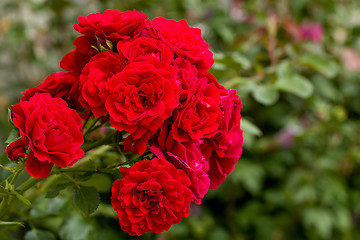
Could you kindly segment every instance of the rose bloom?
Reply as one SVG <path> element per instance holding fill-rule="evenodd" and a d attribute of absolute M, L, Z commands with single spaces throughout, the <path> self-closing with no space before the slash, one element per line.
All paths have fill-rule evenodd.
<path fill-rule="evenodd" d="M 223 113 L 222 122 L 219 128 L 219 133 L 210 139 L 205 139 L 204 143 L 201 147 L 203 155 L 209 159 L 209 169 L 208 173 L 210 180 L 210 188 L 214 189 L 219 187 L 229 173 L 233 171 L 235 163 L 236 163 L 242 154 L 243 138 L 243 132 L 240 127 L 241 116 L 240 111 L 242 107 L 241 101 L 236 94 L 236 90 L 227 90 L 221 92 L 221 109 Z"/>
<path fill-rule="evenodd" d="M 171 50 L 162 42 L 158 40 L 144 37 L 140 37 L 140 38 L 130 41 L 119 42 L 117 46 L 118 52 L 123 54 L 130 62 L 140 61 L 149 57 L 153 57 L 157 58 L 160 62 L 172 64 L 174 55 Z"/>
<path fill-rule="evenodd" d="M 98 47 L 97 45 L 97 41 L 84 36 L 79 36 L 81 37 L 76 38 L 73 43 L 76 47 L 75 49 L 63 57 L 63 58 L 60 62 L 60 67 L 64 69 L 65 70 L 73 72 L 78 74 L 79 75 L 84 67 L 89 61 L 92 57 L 98 53 L 98 50 L 94 49 L 92 46 Z"/>
<path fill-rule="evenodd" d="M 178 84 L 180 87 L 180 92 L 179 90 L 180 97 L 179 101 L 182 102 L 186 101 L 187 99 L 191 99 L 195 92 L 198 87 L 200 81 L 198 75 L 198 71 L 195 65 L 193 64 L 189 61 L 185 59 L 179 57 L 174 60 L 173 64 L 177 79 Z"/>
<path fill-rule="evenodd" d="M 102 39 L 108 39 L 114 43 L 116 43 L 120 40 L 133 38 L 135 36 L 140 34 L 145 28 L 145 20 L 147 17 L 144 13 L 136 11 L 136 10 L 121 12 L 117 10 L 113 10 L 107 9 L 102 14 L 98 13 L 92 13 L 85 17 L 83 16 L 78 17 L 78 22 L 80 23 L 74 25 L 74 29 L 82 34 L 87 37 L 92 38 L 96 37 Z"/>
<path fill-rule="evenodd" d="M 155 158 L 151 160 L 143 160 L 136 163 L 130 168 L 120 167 L 120 173 L 125 177 L 115 181 L 112 187 L 112 193 L 111 202 L 114 209 L 118 214 L 119 219 L 119 223 L 122 229 L 131 235 L 140 235 L 146 232 L 151 232 L 159 234 L 164 231 L 169 229 L 172 224 L 176 224 L 189 215 L 190 206 L 193 196 L 189 188 L 190 184 L 190 180 L 182 170 L 177 169 L 171 164 L 165 160 Z"/>
<path fill-rule="evenodd" d="M 181 57 L 187 59 L 191 62 L 195 64 L 199 69 L 208 70 L 210 69 L 214 62 L 213 55 L 208 48 L 209 46 L 201 36 L 201 31 L 199 28 L 195 28 L 189 27 L 188 23 L 184 20 L 177 21 L 171 20 L 166 19 L 162 17 L 157 17 L 152 20 L 152 25 L 147 25 L 149 35 L 154 38 L 159 39 L 167 44 L 171 50 L 175 53 L 176 57 Z"/>
<path fill-rule="evenodd" d="M 172 118 L 173 123 L 172 126 L 173 138 L 179 142 L 197 139 L 213 137 L 218 131 L 221 120 L 221 111 L 219 107 L 220 103 L 220 92 L 214 83 L 207 83 L 207 79 L 199 79 L 196 85 L 188 90 L 187 97 L 184 101 L 181 102 L 179 106 L 174 110 Z"/>
<path fill-rule="evenodd" d="M 79 76 L 76 74 L 68 72 L 56 72 L 51 74 L 46 78 L 44 82 L 40 83 L 40 85 L 36 87 L 28 89 L 23 94 L 21 101 L 27 101 L 36 93 L 49 93 L 52 97 L 57 98 L 59 97 L 65 100 L 68 104 L 68 105 L 77 109 L 82 109 L 81 105 L 78 100 L 80 95 L 79 86 Z"/>
<path fill-rule="evenodd" d="M 36 94 L 27 101 L 23 101 L 12 106 L 11 115 L 13 123 L 19 130 L 24 144 L 31 149 L 27 158 L 26 165 L 27 172 L 34 177 L 43 179 L 47 177 L 51 170 L 54 164 L 60 167 L 72 166 L 76 161 L 84 156 L 84 152 L 80 148 L 84 141 L 82 133 L 82 122 L 75 110 L 68 108 L 66 102 L 60 98 L 52 98 L 50 94 L 46 93 L 34 93 Z"/>
<path fill-rule="evenodd" d="M 126 59 L 120 55 L 111 51 L 106 51 L 98 54 L 91 58 L 88 64 L 84 68 L 80 76 L 80 86 L 81 94 L 79 100 L 84 108 L 91 110 L 95 117 L 99 117 L 104 115 L 108 112 L 105 107 L 105 103 L 109 93 L 106 88 L 108 80 L 114 75 L 122 71 L 123 67 L 124 69 Z"/>
<path fill-rule="evenodd" d="M 200 150 L 199 145 L 201 141 L 197 141 L 179 142 L 173 139 L 173 136 L 171 130 L 169 132 L 169 121 L 165 121 L 160 130 L 158 134 L 152 137 L 150 143 L 151 147 L 150 148 L 151 150 L 157 157 L 165 159 L 171 163 L 177 168 L 183 170 L 188 176 L 191 182 L 190 188 L 194 195 L 194 200 L 196 204 L 201 204 L 201 200 L 205 195 L 209 189 L 210 183 L 209 177 L 206 172 L 208 172 L 209 168 L 209 164 L 208 159 L 205 159 Z"/>
<path fill-rule="evenodd" d="M 25 145 L 22 139 L 18 139 L 7 146 L 6 151 L 8 158 L 13 161 L 19 160 L 25 157 L 26 155 L 26 150 Z"/>
<path fill-rule="evenodd" d="M 125 150 L 130 150 L 142 155 L 146 148 L 146 141 L 150 136 L 154 134 L 164 121 L 167 118 L 171 115 L 173 110 L 178 104 L 178 86 L 176 85 L 173 67 L 170 65 L 161 63 L 155 58 L 149 58 L 145 61 L 132 63 L 128 65 L 119 73 L 108 80 L 107 89 L 110 93 L 106 101 L 105 105 L 110 117 L 110 124 L 118 131 L 125 131 L 131 134 L 124 143 Z"/>

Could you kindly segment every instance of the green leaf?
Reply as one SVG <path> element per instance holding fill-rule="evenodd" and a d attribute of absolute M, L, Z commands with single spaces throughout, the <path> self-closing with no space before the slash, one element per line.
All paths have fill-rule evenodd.
<path fill-rule="evenodd" d="M 296 74 L 296 70 L 291 62 L 287 60 L 285 60 L 278 65 L 276 69 L 276 73 L 278 77 L 286 77 L 291 76 L 295 74 Z"/>
<path fill-rule="evenodd" d="M 299 75 L 291 75 L 287 77 L 279 77 L 276 83 L 276 87 L 280 90 L 282 90 L 293 94 L 298 96 L 302 98 L 307 98 L 311 96 L 313 92 L 313 86 L 311 82 L 307 79 Z"/>
<path fill-rule="evenodd" d="M 31 204 L 31 202 L 26 198 L 20 194 L 16 191 L 15 190 L 11 190 L 11 193 L 15 194 L 16 197 L 23 203 L 28 206 L 32 205 Z"/>
<path fill-rule="evenodd" d="M 48 231 L 41 230 L 35 229 L 32 230 L 27 232 L 26 233 L 24 237 L 25 240 L 56 240 L 56 238 L 53 233 L 52 233 Z"/>
<path fill-rule="evenodd" d="M 94 226 L 90 223 L 85 221 L 80 215 L 74 213 L 70 215 L 72 216 L 67 217 L 67 220 L 60 230 L 59 233 L 60 239 L 65 240 L 93 240 L 95 239 L 94 234 L 95 236 Z"/>
<path fill-rule="evenodd" d="M 316 199 L 316 193 L 317 195 L 315 188 L 311 185 L 300 185 L 296 190 L 294 189 L 293 201 L 296 203 L 300 203 L 298 204 L 309 202 L 314 202 Z"/>
<path fill-rule="evenodd" d="M 19 226 L 24 227 L 24 223 L 22 222 L 14 222 L 0 221 L 0 226 Z"/>
<path fill-rule="evenodd" d="M 113 43 L 108 39 L 104 40 L 106 41 L 106 45 L 111 49 L 109 50 L 113 50 Z"/>
<path fill-rule="evenodd" d="M 58 196 L 59 192 L 67 187 L 74 184 L 70 183 L 65 183 L 63 184 L 58 184 L 53 188 L 48 191 L 45 196 L 45 198 L 53 198 L 57 196 Z"/>
<path fill-rule="evenodd" d="M 337 63 L 333 60 L 326 56 L 324 56 L 316 54 L 310 54 L 310 53 L 302 56 L 299 60 L 299 64 L 305 66 L 306 66 L 322 74 L 328 78 L 332 78 L 336 76 L 337 75 L 339 71 L 339 67 Z"/>
<path fill-rule="evenodd" d="M 334 219 L 332 214 L 331 213 L 328 209 L 318 208 L 308 208 L 304 210 L 304 214 L 303 219 L 305 224 L 309 227 L 314 227 L 319 234 L 325 239 L 329 239 L 331 235 L 332 229 L 334 223 Z"/>
<path fill-rule="evenodd" d="M 100 203 L 100 199 L 99 194 L 96 190 L 96 188 L 92 187 L 80 186 L 80 188 L 76 189 L 73 199 L 75 206 L 80 210 L 86 215 L 88 215 L 94 212 L 98 207 Z"/>
<path fill-rule="evenodd" d="M 3 165 L 4 165 L 10 162 L 10 160 L 8 158 L 6 153 L 2 153 L 4 154 L 0 155 L 0 164 Z M 0 166 L 6 169 L 7 167 Z"/>
<path fill-rule="evenodd" d="M 264 171 L 263 170 L 258 164 L 243 160 L 238 162 L 233 176 L 232 177 L 234 180 L 239 182 L 243 184 L 245 188 L 246 189 L 253 194 L 256 194 L 260 192 L 262 184 L 262 180 L 264 175 Z"/>
<path fill-rule="evenodd" d="M 111 178 L 107 175 L 103 174 L 95 174 L 90 179 L 86 181 L 81 183 L 84 186 L 92 187 L 91 186 L 95 187 L 98 192 L 106 192 L 111 191 L 112 182 Z"/>
<path fill-rule="evenodd" d="M 256 101 L 264 105 L 271 105 L 275 103 L 279 98 L 279 94 L 276 88 L 273 87 L 275 86 L 269 85 L 261 85 L 254 88 L 253 92 L 253 96 Z"/>
<path fill-rule="evenodd" d="M 244 118 L 242 118 L 241 121 L 241 129 L 245 132 L 251 134 L 249 135 L 261 136 L 262 134 L 261 130 L 255 125 L 248 120 Z"/>
<path fill-rule="evenodd" d="M 8 122 L 14 127 L 15 127 L 12 121 L 11 113 L 11 109 L 9 107 L 8 109 Z"/>
<path fill-rule="evenodd" d="M 342 207 L 343 208 L 336 209 L 335 212 L 335 219 L 337 228 L 344 231 L 350 228 L 351 228 L 352 222 L 351 224 L 352 218 L 351 214 L 348 208 Z"/>
<path fill-rule="evenodd" d="M 15 141 L 19 138 L 18 135 L 18 131 L 16 129 L 12 129 L 6 141 L 5 142 L 7 145 Z"/>
<path fill-rule="evenodd" d="M 251 68 L 251 61 L 247 58 L 240 54 L 236 52 L 235 52 L 231 55 L 230 55 L 233 61 L 238 64 L 244 69 L 247 70 Z"/>

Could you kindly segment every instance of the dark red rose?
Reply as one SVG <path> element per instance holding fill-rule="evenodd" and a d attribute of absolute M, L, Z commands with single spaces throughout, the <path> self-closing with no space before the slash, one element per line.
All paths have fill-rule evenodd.
<path fill-rule="evenodd" d="M 195 87 L 189 89 L 187 100 L 180 103 L 182 104 L 174 110 L 172 118 L 173 119 L 172 130 L 174 139 L 180 142 L 197 139 L 213 137 L 219 130 L 219 126 L 221 122 L 221 111 L 219 107 L 220 103 L 220 93 L 218 88 L 213 84 L 207 84 L 205 80 L 200 79 Z"/>
<path fill-rule="evenodd" d="M 144 13 L 136 11 L 137 10 L 121 12 L 117 10 L 113 10 L 107 9 L 102 14 L 98 13 L 92 13 L 85 17 L 83 16 L 78 17 L 78 22 L 80 23 L 74 25 L 74 29 L 87 37 L 92 38 L 96 37 L 102 39 L 108 39 L 116 43 L 122 39 L 127 39 L 132 38 L 137 35 L 141 33 L 141 31 L 145 29 L 145 20 L 147 17 Z"/>
<path fill-rule="evenodd" d="M 68 104 L 68 105 L 77 109 L 81 109 L 81 105 L 78 100 L 80 95 L 79 84 L 79 76 L 73 73 L 67 72 L 57 72 L 48 76 L 39 86 L 27 90 L 22 94 L 24 95 L 21 99 L 21 101 L 27 101 L 36 93 L 48 93 L 55 98 L 59 97 L 65 100 Z"/>
<path fill-rule="evenodd" d="M 80 148 L 84 141 L 82 133 L 82 122 L 75 110 L 68 108 L 67 103 L 60 98 L 52 98 L 50 94 L 46 93 L 34 93 L 36 94 L 27 101 L 23 101 L 12 106 L 11 114 L 13 123 L 20 131 L 24 144 L 28 146 L 31 150 L 26 161 L 26 169 L 28 173 L 34 177 L 43 179 L 47 177 L 51 169 L 54 164 L 64 168 L 68 166 L 72 166 L 75 162 L 84 156 L 84 152 Z"/>
<path fill-rule="evenodd" d="M 6 151 L 8 158 L 13 161 L 19 160 L 25 157 L 26 155 L 26 147 L 22 139 L 18 139 L 7 146 Z"/>
<path fill-rule="evenodd" d="M 81 37 L 76 38 L 73 43 L 76 47 L 73 51 L 64 56 L 62 60 L 60 62 L 60 67 L 68 71 L 74 72 L 78 74 L 79 74 L 92 57 L 98 53 L 98 50 L 94 49 L 92 46 L 97 46 L 97 41 L 88 38 L 83 36 L 79 36 Z"/>
<path fill-rule="evenodd" d="M 190 180 L 182 170 L 177 169 L 171 164 L 165 160 L 155 158 L 150 160 L 136 162 L 131 168 L 120 167 L 120 171 L 124 178 L 116 180 L 112 187 L 112 194 L 111 201 L 113 208 L 117 211 L 121 228 L 132 236 L 136 235 L 140 235 L 146 232 L 153 232 L 158 234 L 169 229 L 171 225 L 181 222 L 182 218 L 189 216 L 190 207 L 193 197 L 192 193 L 189 188 L 190 184 Z"/>
<path fill-rule="evenodd" d="M 243 133 L 240 127 L 241 116 L 240 111 L 242 107 L 241 101 L 236 94 L 236 90 L 227 90 L 227 94 L 222 93 L 221 100 L 221 107 L 223 114 L 222 122 L 219 128 L 219 133 L 210 139 L 205 139 L 205 141 L 201 148 L 203 153 L 209 160 L 209 164 L 210 164 L 208 173 L 211 183 L 210 188 L 218 188 L 225 178 L 234 168 L 234 166 L 242 154 L 243 138 Z"/>
<path fill-rule="evenodd" d="M 79 99 L 83 107 L 91 110 L 96 117 L 104 116 L 107 112 L 105 105 L 106 99 L 108 95 L 108 91 L 106 89 L 107 81 L 114 75 L 122 71 L 125 65 L 125 59 L 120 55 L 111 51 L 106 51 L 98 54 L 93 57 L 90 61 L 84 68 L 80 76 L 80 83 L 81 95 Z"/>
<path fill-rule="evenodd" d="M 150 148 L 151 150 L 157 157 L 165 159 L 171 163 L 177 168 L 183 170 L 188 176 L 191 182 L 190 188 L 194 195 L 194 200 L 196 204 L 201 204 L 201 200 L 207 192 L 209 188 L 210 184 L 209 176 L 205 173 L 208 171 L 209 167 L 208 159 L 203 156 L 198 146 L 202 141 L 190 141 L 181 143 L 173 139 L 171 131 L 168 126 L 168 121 L 165 121 L 157 135 L 153 136 L 150 142 L 151 147 Z"/>
<path fill-rule="evenodd" d="M 174 56 L 170 49 L 162 42 L 158 40 L 144 37 L 139 38 L 132 41 L 125 41 L 125 43 L 121 42 L 118 43 L 118 52 L 123 54 L 130 62 L 140 61 L 144 59 L 144 58 L 153 57 L 157 58 L 160 62 L 167 63 L 171 64 Z"/>
<path fill-rule="evenodd" d="M 105 105 L 110 117 L 110 123 L 116 130 L 120 131 L 124 130 L 131 134 L 132 141 L 125 142 L 125 149 L 130 150 L 134 148 L 128 143 L 139 140 L 143 146 L 137 146 L 138 154 L 142 154 L 146 148 L 146 139 L 156 132 L 163 122 L 167 118 L 171 115 L 173 110 L 178 104 L 178 88 L 175 81 L 173 67 L 167 64 L 160 63 L 156 58 L 150 58 L 145 62 L 135 62 L 128 65 L 124 68 L 122 72 L 118 73 L 108 80 L 107 89 L 110 93 L 106 101 Z"/>
<path fill-rule="evenodd" d="M 201 34 L 201 30 L 197 28 L 191 28 L 185 20 L 176 21 L 167 19 L 160 17 L 158 17 L 152 20 L 152 25 L 148 25 L 148 32 L 150 36 L 164 41 L 175 54 L 177 56 L 187 59 L 191 62 L 195 64 L 199 69 L 209 70 L 214 63 L 213 54 L 209 50 L 208 45 L 202 37 Z"/>

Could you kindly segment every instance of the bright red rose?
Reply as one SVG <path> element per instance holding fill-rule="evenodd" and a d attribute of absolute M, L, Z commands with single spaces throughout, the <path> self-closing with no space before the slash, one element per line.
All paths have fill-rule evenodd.
<path fill-rule="evenodd" d="M 148 58 L 146 62 L 135 62 L 128 65 L 124 68 L 122 72 L 118 73 L 108 80 L 107 89 L 110 93 L 106 101 L 105 105 L 110 117 L 110 123 L 116 130 L 120 131 L 124 130 L 131 134 L 131 141 L 125 141 L 125 150 L 133 150 L 132 142 L 139 140 L 141 145 L 136 147 L 138 154 L 142 154 L 146 148 L 146 141 L 161 125 L 172 113 L 173 109 L 178 105 L 178 88 L 175 81 L 173 67 L 167 64 L 160 63 L 156 58 Z"/>
<path fill-rule="evenodd" d="M 177 58 L 173 63 L 174 68 L 177 76 L 177 80 L 178 84 L 180 87 L 180 97 L 179 101 L 182 102 L 186 101 L 187 99 L 191 99 L 194 94 L 195 94 L 199 84 L 198 71 L 195 65 L 191 64 L 188 60 L 181 58 Z"/>
<path fill-rule="evenodd" d="M 107 81 L 114 75 L 122 71 L 125 65 L 125 59 L 120 55 L 111 51 L 106 51 L 98 54 L 91 58 L 89 63 L 85 66 L 80 76 L 80 83 L 81 95 L 79 99 L 83 107 L 91 110 L 96 117 L 104 116 L 107 112 L 105 105 L 106 99 L 109 93 L 106 89 Z"/>
<path fill-rule="evenodd" d="M 208 84 L 214 84 L 219 90 L 221 95 L 227 95 L 227 89 L 224 88 L 211 73 L 202 70 L 198 72 L 198 78 L 202 79 Z"/>
<path fill-rule="evenodd" d="M 13 123 L 20 131 L 24 144 L 28 146 L 31 150 L 26 161 L 26 169 L 28 173 L 34 177 L 43 179 L 47 177 L 50 172 L 53 165 L 63 167 L 72 166 L 78 160 L 84 156 L 84 152 L 80 148 L 84 141 L 82 133 L 82 122 L 75 110 L 68 108 L 66 102 L 60 98 L 52 98 L 50 94 L 46 93 L 34 93 L 36 94 L 27 101 L 23 101 L 12 106 L 11 114 Z"/>
<path fill-rule="evenodd" d="M 220 93 L 218 88 L 212 83 L 208 85 L 204 79 L 200 79 L 197 84 L 197 85 L 190 89 L 187 94 L 187 99 L 180 104 L 180 106 L 175 109 L 172 116 L 173 122 L 172 126 L 173 138 L 179 142 L 212 137 L 220 131 L 218 129 L 221 122 L 221 111 L 219 107 L 220 103 Z"/>
<path fill-rule="evenodd" d="M 222 122 L 217 135 L 210 139 L 205 139 L 204 143 L 201 148 L 203 153 L 209 160 L 209 164 L 210 164 L 208 173 L 211 182 L 210 189 L 218 188 L 225 178 L 234 168 L 234 166 L 242 154 L 243 138 L 243 133 L 240 127 L 241 116 L 240 111 L 242 107 L 241 101 L 236 94 L 236 90 L 227 90 L 227 94 L 223 93 L 221 97 L 221 107 L 223 114 Z"/>
<path fill-rule="evenodd" d="M 193 196 L 189 188 L 190 184 L 190 180 L 182 170 L 177 169 L 171 164 L 165 160 L 155 158 L 150 160 L 136 162 L 131 168 L 120 167 L 120 171 L 124 178 L 116 180 L 112 187 L 112 193 L 111 202 L 114 209 L 118 213 L 119 223 L 122 229 L 131 235 L 140 235 L 146 232 L 151 232 L 159 234 L 164 231 L 169 229 L 172 224 L 176 224 L 189 215 L 190 206 Z"/>
<path fill-rule="evenodd" d="M 91 46 L 97 46 L 97 42 L 96 40 L 92 40 L 84 36 L 79 36 L 81 37 L 76 38 L 73 43 L 76 47 L 75 49 L 63 57 L 63 58 L 60 62 L 60 67 L 68 71 L 70 71 L 79 74 L 92 57 L 98 53 L 98 50 L 95 49 Z"/>
<path fill-rule="evenodd" d="M 119 42 L 117 48 L 118 48 L 118 52 L 123 54 L 130 62 L 140 61 L 149 57 L 153 57 L 157 58 L 160 62 L 167 63 L 171 64 L 174 56 L 170 49 L 162 42 L 158 40 L 144 37 L 139 38 L 132 41 Z"/>
<path fill-rule="evenodd" d="M 21 101 L 28 101 L 36 93 L 49 93 L 52 97 L 57 98 L 61 98 L 65 100 L 68 104 L 68 105 L 77 109 L 81 109 L 81 105 L 78 100 L 80 95 L 79 84 L 79 76 L 73 73 L 67 72 L 57 72 L 48 76 L 39 86 L 27 90 L 22 94 L 24 95 L 21 99 Z"/>
<path fill-rule="evenodd" d="M 7 155 L 10 160 L 15 161 L 24 158 L 26 155 L 26 150 L 25 145 L 22 139 L 18 139 L 18 140 L 13 142 L 7 146 L 6 151 Z"/>
<path fill-rule="evenodd" d="M 171 163 L 177 168 L 183 170 L 188 176 L 191 182 L 190 188 L 194 195 L 194 200 L 196 204 L 201 204 L 201 200 L 205 195 L 209 189 L 210 183 L 209 176 L 205 173 L 208 171 L 209 167 L 208 159 L 203 156 L 199 148 L 200 141 L 190 141 L 181 143 L 173 139 L 171 131 L 168 126 L 168 121 L 165 121 L 160 130 L 158 134 L 153 137 L 150 143 L 151 147 L 150 148 L 151 150 L 157 157 L 165 159 Z"/>
<path fill-rule="evenodd" d="M 84 35 L 90 38 L 95 38 L 95 36 L 101 39 L 108 39 L 116 43 L 122 39 L 129 39 L 141 33 L 141 31 L 145 29 L 145 20 L 147 17 L 144 13 L 136 11 L 137 10 L 121 12 L 117 10 L 113 10 L 107 9 L 102 14 L 98 13 L 92 13 L 85 17 L 83 16 L 78 17 L 78 22 L 80 23 L 74 25 L 74 29 Z"/>
<path fill-rule="evenodd" d="M 199 28 L 195 28 L 189 27 L 188 23 L 184 20 L 177 21 L 171 20 L 166 19 L 162 17 L 158 17 L 152 20 L 152 25 L 148 25 L 148 32 L 150 36 L 160 40 L 164 41 L 175 54 L 180 57 L 187 59 L 191 62 L 195 64 L 199 69 L 209 70 L 214 62 L 213 55 L 208 48 L 209 46 L 201 36 L 201 31 Z"/>

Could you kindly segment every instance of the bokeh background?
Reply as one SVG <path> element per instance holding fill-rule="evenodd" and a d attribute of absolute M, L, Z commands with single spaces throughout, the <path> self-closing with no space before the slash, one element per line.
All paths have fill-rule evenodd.
<path fill-rule="evenodd" d="M 161 16 L 177 20 L 186 19 L 192 27 L 200 28 L 212 51 L 216 61 L 211 71 L 225 87 L 237 89 L 243 103 L 241 126 L 244 131 L 244 144 L 243 155 L 233 171 L 219 189 L 209 191 L 200 206 L 192 206 L 190 216 L 161 235 L 149 234 L 134 238 L 121 231 L 110 205 L 104 203 L 94 215 L 83 217 L 73 208 L 71 193 L 64 192 L 55 198 L 47 199 L 40 194 L 30 210 L 20 205 L 19 210 L 23 215 L 20 220 L 26 222 L 25 227 L 0 228 L 0 239 L 45 239 L 87 240 L 98 239 L 150 239 L 165 240 L 169 239 L 225 240 L 268 239 L 280 240 L 284 239 L 360 239 L 360 8 L 360 2 L 356 0 L 134 0 L 123 1 L 111 0 L 0 0 L 0 143 L 5 141 L 11 129 L 7 119 L 7 108 L 17 102 L 25 89 L 37 85 L 53 72 L 60 71 L 59 62 L 64 55 L 73 49 L 72 42 L 78 34 L 72 27 L 79 15 L 85 16 L 93 12 L 102 12 L 108 8 L 122 11 L 135 9 L 143 12 L 151 18 Z M 109 188 L 112 184 L 106 179 L 99 179 L 97 188 L 102 191 L 102 201 L 107 202 Z M 36 234 L 24 234 L 31 229 L 37 229 Z M 4 151 L 6 145 L 0 144 L 0 156 Z"/>

